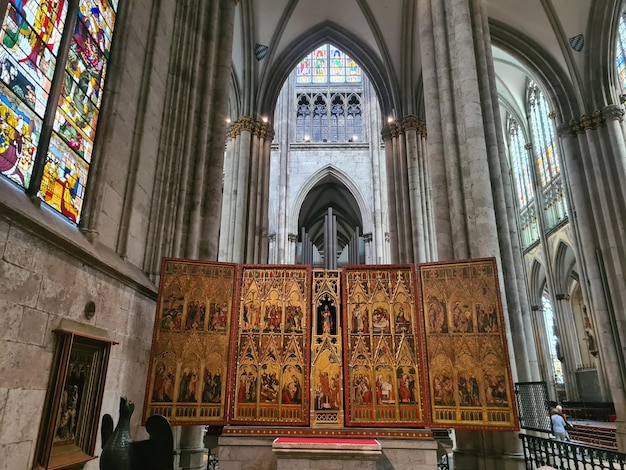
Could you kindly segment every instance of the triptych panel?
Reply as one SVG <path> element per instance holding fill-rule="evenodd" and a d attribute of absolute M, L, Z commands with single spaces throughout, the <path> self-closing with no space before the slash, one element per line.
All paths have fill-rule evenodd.
<path fill-rule="evenodd" d="M 272 425 L 324 427 L 448 427 L 472 429 L 513 430 L 518 428 L 495 258 L 420 265 L 349 266 L 339 270 L 315 270 L 302 266 L 254 266 L 167 259 L 163 260 L 143 418 L 157 413 L 166 416 L 173 425 Z"/>
<path fill-rule="evenodd" d="M 225 412 L 229 394 L 227 390 L 227 368 L 231 347 L 231 321 L 234 306 L 237 266 L 232 264 L 199 262 L 167 259 L 162 264 L 161 279 L 144 407 L 143 420 L 154 414 L 160 414 L 168 418 L 172 425 L 187 424 L 207 424 L 218 425 L 227 423 Z"/>
<path fill-rule="evenodd" d="M 423 403 L 423 369 L 421 347 L 421 326 L 416 314 L 415 283 L 414 271 L 411 266 L 364 266 L 345 268 L 344 306 L 344 362 L 347 371 L 345 397 L 351 408 L 346 417 L 346 424 L 365 426 L 419 426 L 427 423 Z"/>
<path fill-rule="evenodd" d="M 309 343 L 310 313 L 310 269 L 303 267 L 269 266 L 244 266 L 242 270 L 238 317 L 237 342 L 233 357 L 231 381 L 235 391 L 230 422 L 236 424 L 269 424 L 300 425 L 307 424 L 309 419 L 309 375 L 310 353 Z"/>
<path fill-rule="evenodd" d="M 427 358 L 431 401 L 431 418 L 433 427 L 449 427 L 475 429 L 518 429 L 518 424 L 514 404 L 514 399 L 502 308 L 495 259 L 486 259 L 463 262 L 440 263 L 418 266 L 421 292 L 421 309 L 425 322 Z"/>

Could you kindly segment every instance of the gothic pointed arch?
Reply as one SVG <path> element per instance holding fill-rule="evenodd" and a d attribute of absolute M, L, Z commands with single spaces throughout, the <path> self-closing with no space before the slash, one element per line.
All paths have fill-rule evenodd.
<path fill-rule="evenodd" d="M 581 91 L 576 89 L 568 78 L 566 71 L 561 68 L 540 45 L 520 31 L 516 30 L 510 26 L 491 18 L 489 24 L 492 44 L 515 56 L 531 73 L 541 84 L 548 93 L 554 111 L 559 122 L 566 122 L 581 115 L 581 110 L 584 106 Z"/>
<path fill-rule="evenodd" d="M 376 93 L 383 115 L 390 115 L 394 109 L 400 109 L 398 103 L 398 88 L 392 73 L 388 71 L 377 53 L 361 42 L 345 28 L 331 21 L 325 21 L 306 31 L 295 39 L 276 60 L 274 67 L 265 74 L 260 85 L 258 108 L 259 115 L 273 115 L 275 105 L 282 86 L 301 59 L 314 49 L 326 43 L 330 43 L 345 52 L 358 63 L 371 81 Z"/>
<path fill-rule="evenodd" d="M 547 280 L 545 268 L 538 260 L 534 260 L 531 267 L 530 272 L 529 293 L 531 305 L 536 306 L 542 306 L 542 296 Z"/>
<path fill-rule="evenodd" d="M 569 293 L 573 273 L 575 272 L 576 260 L 574 251 L 565 241 L 560 240 L 555 251 L 554 262 L 554 274 L 557 293 Z"/>
<path fill-rule="evenodd" d="M 373 228 L 371 217 L 371 209 L 360 192 L 356 184 L 350 179 L 348 175 L 331 165 L 328 165 L 315 172 L 301 188 L 293 203 L 290 213 L 300 215 L 291 219 L 291 233 L 298 233 L 301 226 L 305 227 L 313 243 L 320 249 L 323 245 L 323 223 L 326 206 L 331 205 L 337 217 L 337 232 L 339 247 L 343 248 L 349 241 L 354 232 L 356 226 L 360 227 L 362 233 L 366 233 Z"/>
<path fill-rule="evenodd" d="M 619 95 L 621 87 L 617 81 L 615 69 L 615 50 L 618 33 L 619 21 L 623 3 L 621 0 L 608 1 L 594 0 L 591 5 L 588 23 L 590 25 L 587 43 L 585 61 L 585 87 L 591 91 L 590 95 L 593 102 L 589 103 L 589 110 L 600 109 L 609 104 L 620 104 Z"/>

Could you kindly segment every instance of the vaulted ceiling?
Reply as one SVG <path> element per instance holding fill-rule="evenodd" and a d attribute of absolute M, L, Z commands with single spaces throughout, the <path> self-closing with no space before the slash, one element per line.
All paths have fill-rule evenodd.
<path fill-rule="evenodd" d="M 384 113 L 392 109 L 398 115 L 419 114 L 419 104 L 421 68 L 419 32 L 419 3 L 427 0 L 241 0 L 237 7 L 233 53 L 235 85 L 240 92 L 238 115 L 271 114 L 278 91 L 287 74 L 304 55 L 322 43 L 331 41 L 355 58 L 374 82 L 382 80 L 377 89 Z M 502 30 L 541 51 L 551 64 L 574 89 L 581 88 L 585 73 L 584 53 L 574 50 L 568 39 L 588 32 L 589 17 L 596 2 L 616 3 L 611 0 L 478 0 L 483 2 L 493 30 Z M 494 56 L 499 89 L 513 103 L 523 102 L 522 63 L 500 49 Z M 493 43 L 497 45 L 503 41 L 496 38 Z"/>
<path fill-rule="evenodd" d="M 356 60 L 370 79 L 377 93 L 383 115 L 392 114 L 398 117 L 414 114 L 423 117 L 419 28 L 420 3 L 437 0 L 241 0 L 237 7 L 233 48 L 233 86 L 235 99 L 231 101 L 231 118 L 246 115 L 258 118 L 272 115 L 278 94 L 289 73 L 305 55 L 324 43 L 333 43 Z M 493 56 L 502 117 L 510 111 L 524 122 L 526 86 L 529 78 L 537 81 L 543 89 L 552 81 L 548 94 L 554 101 L 567 102 L 562 109 L 554 109 L 564 122 L 585 112 L 593 103 L 586 102 L 592 94 L 583 90 L 596 85 L 589 63 L 590 52 L 588 44 L 593 42 L 612 19 L 616 18 L 620 8 L 620 0 L 468 0 L 482 2 L 489 19 L 493 48 Z M 322 245 L 324 206 L 331 194 L 339 200 L 347 200 L 349 194 L 337 182 L 326 181 L 315 188 L 315 196 L 308 199 L 312 206 L 301 214 L 311 214 L 307 220 L 301 220 L 300 226 L 308 226 L 317 244 Z M 358 214 L 358 207 L 352 215 L 347 215 L 350 224 L 340 229 L 340 246 L 347 241 Z M 594 54 L 603 54 L 607 70 L 614 58 L 611 47 L 593 50 Z M 581 35 L 585 43 L 580 51 L 570 45 L 570 40 Z M 346 201 L 346 207 L 350 208 L 355 205 Z"/>

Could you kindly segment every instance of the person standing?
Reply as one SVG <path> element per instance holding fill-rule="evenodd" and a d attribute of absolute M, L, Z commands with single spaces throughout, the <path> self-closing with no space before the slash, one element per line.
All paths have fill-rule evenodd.
<path fill-rule="evenodd" d="M 552 408 L 551 413 L 552 431 L 556 438 L 557 439 L 563 441 L 571 441 L 566 429 L 566 423 L 562 416 L 558 412 L 556 408 Z"/>

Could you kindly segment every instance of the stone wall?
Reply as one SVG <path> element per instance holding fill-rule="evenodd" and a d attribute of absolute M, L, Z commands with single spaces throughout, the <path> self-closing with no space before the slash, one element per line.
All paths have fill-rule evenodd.
<path fill-rule="evenodd" d="M 0 470 L 18 470 L 32 468 L 39 426 L 41 420 L 55 344 L 54 330 L 63 317 L 104 329 L 118 344 L 112 347 L 105 388 L 102 412 L 111 414 L 117 423 L 120 394 L 138 404 L 132 422 L 133 436 L 141 437 L 139 428 L 154 317 L 155 305 L 153 298 L 85 263 L 41 238 L 6 220 L 0 218 L 0 313 L 0 438 Z M 84 314 L 84 306 L 89 301 L 95 301 L 96 314 L 89 321 Z M 86 469 L 98 469 L 98 460 L 87 464 Z M 95 455 L 100 454 L 99 437 Z"/>

